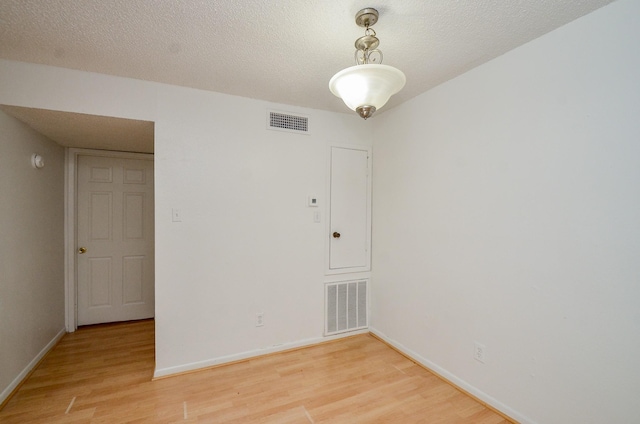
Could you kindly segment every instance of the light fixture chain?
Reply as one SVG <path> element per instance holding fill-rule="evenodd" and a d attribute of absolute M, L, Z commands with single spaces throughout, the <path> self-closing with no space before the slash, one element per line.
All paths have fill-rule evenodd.
<path fill-rule="evenodd" d="M 366 21 L 365 25 L 365 35 L 357 39 L 355 43 L 356 51 L 354 56 L 356 65 L 377 64 L 381 64 L 383 57 L 382 52 L 377 47 L 379 44 L 379 40 L 376 36 L 375 30 L 369 27 L 369 21 Z"/>
<path fill-rule="evenodd" d="M 377 49 L 369 51 L 360 50 L 356 50 L 354 56 L 356 65 L 371 64 L 381 64 L 383 59 L 383 55 L 380 49 Z"/>

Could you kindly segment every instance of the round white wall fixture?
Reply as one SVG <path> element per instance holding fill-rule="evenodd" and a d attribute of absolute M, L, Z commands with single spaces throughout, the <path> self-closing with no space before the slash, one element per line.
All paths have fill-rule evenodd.
<path fill-rule="evenodd" d="M 33 154 L 32 157 L 32 166 L 37 169 L 39 169 L 43 168 L 45 164 L 42 156 L 38 154 Z"/>

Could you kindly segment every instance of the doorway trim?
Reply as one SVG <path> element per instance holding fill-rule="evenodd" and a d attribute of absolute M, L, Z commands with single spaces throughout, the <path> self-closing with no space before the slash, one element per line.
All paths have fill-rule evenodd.
<path fill-rule="evenodd" d="M 65 193 L 64 197 L 65 207 L 65 221 L 64 225 L 65 231 L 64 243 L 65 255 L 65 326 L 67 332 L 74 332 L 77 328 L 77 266 L 76 262 L 77 206 L 77 171 L 78 157 L 82 155 L 100 157 L 109 157 L 135 159 L 154 159 L 153 154 L 74 148 L 67 148 L 65 155 Z"/>

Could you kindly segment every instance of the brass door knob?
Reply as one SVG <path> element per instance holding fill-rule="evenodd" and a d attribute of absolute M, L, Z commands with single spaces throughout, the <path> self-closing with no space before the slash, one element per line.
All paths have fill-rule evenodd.
<path fill-rule="evenodd" d="M 338 232 L 333 232 L 333 234 L 332 234 L 334 238 L 340 238 L 341 234 Z"/>
<path fill-rule="evenodd" d="M 83 254 L 88 250 L 84 247 L 80 247 L 78 250 L 79 254 Z"/>

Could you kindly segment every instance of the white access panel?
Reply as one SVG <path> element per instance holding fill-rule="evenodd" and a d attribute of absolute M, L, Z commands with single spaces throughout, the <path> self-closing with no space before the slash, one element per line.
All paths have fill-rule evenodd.
<path fill-rule="evenodd" d="M 330 156 L 330 179 L 329 230 L 327 235 L 329 247 L 328 258 L 328 273 L 368 271 L 370 267 L 370 210 L 371 204 L 370 163 L 370 150 L 365 147 L 344 147 L 332 146 Z"/>

